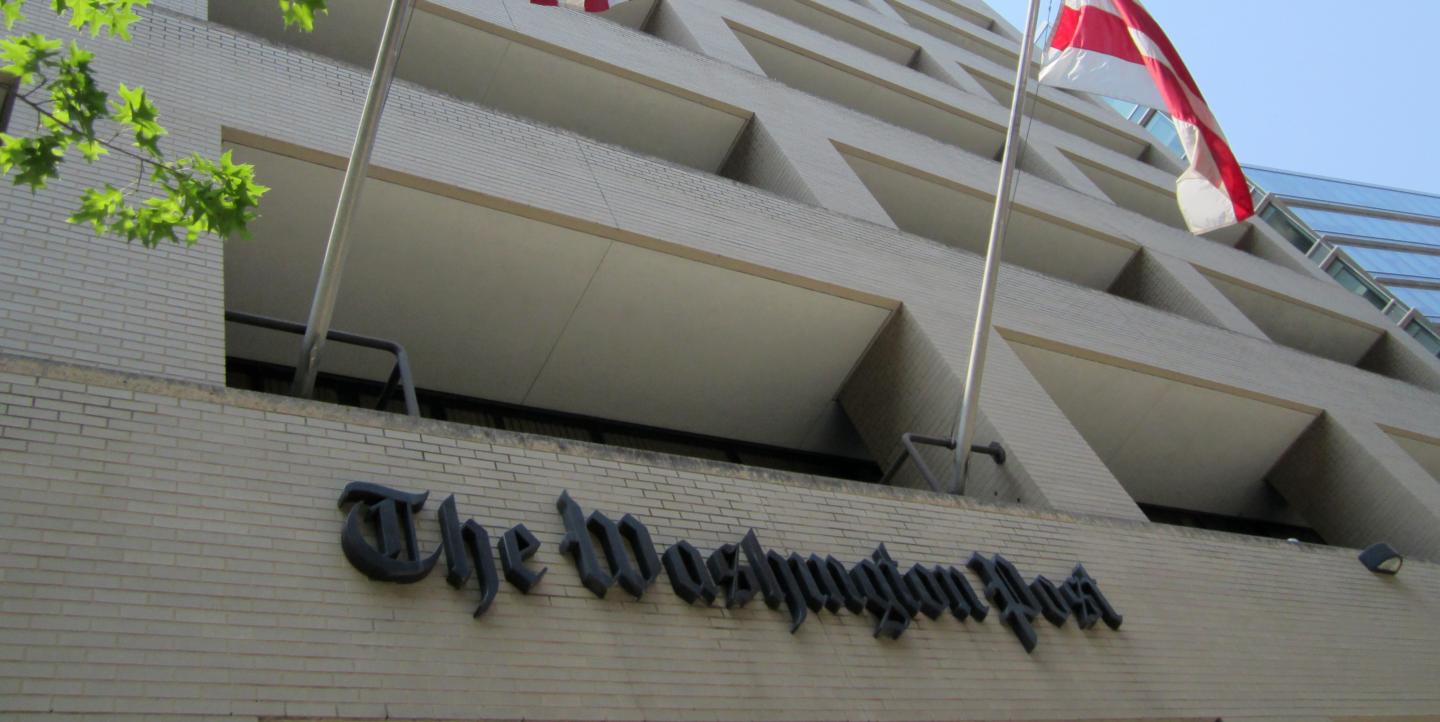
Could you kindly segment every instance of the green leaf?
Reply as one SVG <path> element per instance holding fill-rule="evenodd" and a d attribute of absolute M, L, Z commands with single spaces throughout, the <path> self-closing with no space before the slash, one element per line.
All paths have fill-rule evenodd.
<path fill-rule="evenodd" d="M 8 30 L 12 29 L 16 23 L 24 19 L 24 16 L 21 11 L 23 7 L 25 0 L 4 0 L 0 2 L 0 14 L 3 14 L 5 28 Z"/>
<path fill-rule="evenodd" d="M 63 16 L 68 12 L 71 16 L 69 22 L 72 27 L 89 32 L 92 38 L 107 30 L 110 35 L 129 41 L 131 37 L 128 31 L 129 26 L 141 19 L 133 8 L 149 6 L 150 0 L 52 0 L 52 7 L 57 14 Z"/>
<path fill-rule="evenodd" d="M 28 185 L 33 192 L 46 186 L 49 181 L 58 177 L 58 166 L 63 156 L 65 143 L 63 138 L 50 134 L 29 138 L 19 138 L 0 133 L 0 172 L 7 173 L 17 169 L 12 182 L 16 185 Z"/>
<path fill-rule="evenodd" d="M 286 29 L 294 25 L 304 32 L 313 32 L 315 14 L 328 14 L 327 0 L 278 0 L 284 23 Z"/>
<path fill-rule="evenodd" d="M 72 41 L 68 54 L 55 65 L 56 77 L 51 83 L 52 114 L 55 120 L 70 125 L 79 138 L 93 140 L 95 136 L 95 125 L 97 121 L 108 117 L 107 94 L 100 90 L 95 80 L 91 66 L 94 55 L 82 49 Z"/>
<path fill-rule="evenodd" d="M 30 138 L 0 134 L 0 173 L 12 175 L 12 182 L 38 190 L 57 178 L 67 150 L 73 147 L 87 162 L 96 162 L 116 146 L 98 136 L 102 122 L 114 122 L 130 132 L 134 145 L 149 157 L 140 162 L 141 179 L 148 177 L 155 193 L 137 201 L 131 198 L 140 182 L 123 189 L 108 185 L 84 190 L 69 221 L 152 248 L 163 241 L 194 244 L 206 233 L 222 238 L 244 237 L 268 188 L 256 182 L 252 165 L 235 163 L 228 151 L 215 161 L 197 154 L 166 163 L 158 143 L 167 132 L 159 122 L 159 111 L 143 88 L 119 84 L 116 101 L 98 87 L 93 66 L 95 56 L 73 42 L 62 52 L 63 42 L 35 33 L 0 38 L 0 71 L 16 76 L 25 84 L 41 83 L 29 92 L 48 91 L 49 104 L 27 102 L 40 111 L 40 129 Z M 130 40 L 129 28 L 141 18 L 135 9 L 148 6 L 151 0 L 51 0 L 52 9 L 76 29 Z M 326 0 L 279 0 L 286 27 L 293 25 L 312 31 L 316 15 L 328 13 Z M 9 28 L 21 19 L 25 0 L 0 0 L 0 14 Z"/>
<path fill-rule="evenodd" d="M 67 220 L 71 223 L 89 223 L 98 236 L 106 231 L 111 217 L 119 212 L 125 202 L 123 192 L 107 183 L 104 190 L 86 189 L 82 195 L 80 209 Z"/>
<path fill-rule="evenodd" d="M 0 40 L 0 60 L 7 64 L 0 70 L 18 78 L 23 85 L 34 82 L 40 71 L 53 64 L 53 60 L 58 54 L 63 42 L 35 33 L 12 36 Z"/>
<path fill-rule="evenodd" d="M 148 152 L 152 157 L 159 159 L 163 157 L 158 146 L 158 139 L 168 133 L 157 121 L 159 115 L 158 108 L 149 100 L 144 89 L 138 86 L 132 89 L 121 83 L 118 90 L 123 102 L 112 103 L 113 112 L 111 117 L 114 121 L 131 129 L 134 137 L 134 145 Z"/>
<path fill-rule="evenodd" d="M 97 160 L 102 156 L 108 154 L 109 152 L 100 141 L 94 139 L 77 142 L 75 147 L 82 155 L 87 162 L 93 162 Z"/>
<path fill-rule="evenodd" d="M 136 205 L 128 204 L 123 191 L 107 185 L 104 190 L 89 189 L 82 196 L 80 209 L 71 216 L 70 223 L 87 223 L 99 233 L 108 233 L 152 247 L 164 241 L 194 245 L 204 233 L 213 233 L 223 239 L 237 236 L 248 237 L 247 225 L 256 218 L 255 208 L 268 189 L 254 182 L 254 168 L 247 164 L 236 164 L 228 151 L 216 162 L 196 154 L 158 167 L 155 175 L 162 192 Z"/>

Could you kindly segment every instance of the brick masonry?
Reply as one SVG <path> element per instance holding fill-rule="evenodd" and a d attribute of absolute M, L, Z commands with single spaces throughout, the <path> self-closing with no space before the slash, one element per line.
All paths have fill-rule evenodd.
<path fill-rule="evenodd" d="M 0 513 L 0 715 L 8 719 L 133 718 L 680 719 L 1336 718 L 1434 715 L 1439 706 L 1436 613 L 1440 566 L 1412 561 L 1394 579 L 1371 575 L 1347 551 L 1106 518 L 981 505 L 967 500 L 435 422 L 6 356 L 0 362 L 5 424 L 0 427 L 3 509 Z M 1126 618 L 1120 631 L 1039 625 L 1040 646 L 1029 656 L 993 614 L 983 622 L 921 619 L 897 642 L 874 640 L 868 617 L 816 614 L 792 637 L 785 614 L 755 601 L 743 609 L 687 607 L 661 577 L 640 602 L 614 590 L 603 601 L 590 595 L 556 547 L 563 530 L 553 503 L 562 489 L 590 509 L 642 517 L 661 546 L 683 537 L 707 552 L 753 528 L 769 548 L 860 559 L 883 541 L 900 563 L 962 563 L 971 550 L 1003 553 L 1028 575 L 1062 576 L 1082 561 Z M 368 581 L 340 553 L 338 491 L 353 479 L 433 492 L 431 508 L 447 494 L 494 535 L 523 521 L 544 544 L 533 561 L 550 572 L 528 597 L 504 585 L 493 609 L 477 621 L 469 617 L 478 592 L 445 586 L 442 573 L 404 588 Z M 427 512 L 419 525 L 426 548 L 436 545 L 436 523 Z"/>
<path fill-rule="evenodd" d="M 0 586 L 0 712 L 5 719 L 303 718 L 530 719 L 672 719 L 1339 718 L 1437 715 L 1436 617 L 1440 551 L 1440 486 L 1378 426 L 1433 437 L 1440 426 L 1440 365 L 1366 304 L 1324 278 L 1262 224 L 1252 225 L 1234 248 L 1200 239 L 1114 205 L 1068 159 L 1075 156 L 1164 187 L 1174 171 L 1039 123 L 1019 202 L 1038 213 L 1102 232 L 1142 250 L 1110 293 L 1007 266 L 983 402 L 984 431 L 1005 441 L 1012 465 L 978 471 L 968 500 L 394 417 L 224 389 L 223 248 L 209 239 L 192 248 L 134 249 L 63 223 L 80 187 L 132 180 L 135 170 L 107 160 L 39 194 L 0 189 Z M 433 4 L 485 29 L 755 114 L 724 179 L 399 83 L 376 150 L 376 166 L 464 198 L 626 241 L 673 246 L 903 304 L 841 397 L 881 465 L 894 456 L 900 431 L 945 434 L 957 404 L 972 318 L 965 291 L 977 286 L 980 258 L 898 230 L 836 148 L 842 144 L 969 193 L 990 193 L 996 163 L 767 79 L 730 29 L 737 22 L 992 123 L 1005 114 L 980 82 L 1005 82 L 1004 67 L 905 24 L 900 8 L 936 14 L 952 0 L 822 1 L 826 8 L 922 48 L 919 73 L 737 0 L 663 0 L 647 35 L 567 13 L 533 14 L 522 0 L 447 0 Z M 662 545 L 684 537 L 706 551 L 754 527 L 769 547 L 859 559 L 883 540 L 901 562 L 961 563 L 972 549 L 1007 554 L 1026 573 L 1060 577 L 1082 560 L 1127 617 L 1123 631 L 1041 628 L 1041 649 L 1029 657 L 999 623 L 920 622 L 897 643 L 872 641 L 868 619 L 820 614 L 789 638 L 782 612 L 685 608 L 661 579 L 643 601 L 589 598 L 555 548 L 561 531 L 552 501 L 566 487 L 587 508 L 642 516 Z M 1291 451 L 1287 495 L 1346 544 L 1403 536 L 1413 557 L 1397 579 L 1376 579 L 1353 561 L 1354 552 L 1147 525 L 1137 507 L 1003 340 L 1040 339 L 1071 352 L 1313 410 L 1321 418 Z M 127 44 L 92 39 L 107 81 L 142 82 L 160 102 L 172 152 L 217 152 L 227 135 L 330 158 L 347 153 L 367 73 L 205 22 L 207 2 L 165 0 Z M 448 495 L 494 534 L 522 521 L 539 535 L 550 576 L 529 598 L 504 587 L 495 609 L 479 622 L 467 617 L 473 595 L 432 580 L 404 589 L 367 582 L 339 555 L 337 490 L 357 478 Z M 1385 334 L 1358 369 L 1274 344 L 1204 277 L 1233 278 Z M 1051 103 L 1095 112 L 1082 100 L 1046 90 Z M 37 11 L 35 28 L 65 34 Z M 1145 138 L 1115 118 L 1114 132 Z"/>

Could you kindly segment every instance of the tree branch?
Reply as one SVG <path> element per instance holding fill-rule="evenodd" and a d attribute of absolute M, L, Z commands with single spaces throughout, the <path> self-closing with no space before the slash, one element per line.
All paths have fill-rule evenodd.
<path fill-rule="evenodd" d="M 98 142 L 103 146 L 113 151 L 136 160 L 173 171 L 167 163 L 161 162 L 112 142 L 114 137 L 118 137 L 119 133 L 110 140 L 102 140 L 91 134 L 86 133 L 71 122 L 61 120 L 52 113 L 44 108 L 41 103 L 37 103 L 24 96 L 16 96 L 17 99 L 29 106 L 39 114 L 49 118 L 56 123 L 69 130 L 77 136 Z"/>

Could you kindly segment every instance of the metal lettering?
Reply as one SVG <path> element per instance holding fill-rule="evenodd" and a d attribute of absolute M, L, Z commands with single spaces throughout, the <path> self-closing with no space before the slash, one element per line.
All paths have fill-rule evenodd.
<path fill-rule="evenodd" d="M 582 584 L 596 596 L 603 598 L 614 581 L 613 577 L 600 567 L 581 507 L 563 490 L 555 505 L 562 517 L 566 532 L 559 546 L 561 553 L 570 556 L 573 560 L 580 575 Z"/>
<path fill-rule="evenodd" d="M 828 595 L 827 610 L 837 614 L 842 607 L 854 614 L 859 614 L 865 610 L 865 598 L 858 589 L 845 565 L 832 555 L 823 560 L 812 554 L 807 563 L 817 583 Z"/>
<path fill-rule="evenodd" d="M 1091 578 L 1082 565 L 1077 564 L 1068 580 L 1064 583 L 1063 588 L 1071 591 L 1073 603 L 1072 610 L 1076 617 L 1078 625 L 1083 629 L 1090 629 L 1101 619 L 1113 630 L 1118 630 L 1123 622 L 1123 616 L 1114 609 L 1099 588 L 1098 582 Z"/>
<path fill-rule="evenodd" d="M 807 560 L 797 553 L 792 553 L 786 561 L 791 574 L 797 585 L 803 599 L 809 610 L 818 613 L 827 607 L 830 602 L 830 596 L 818 583 Z"/>
<path fill-rule="evenodd" d="M 352 482 L 344 488 L 338 502 L 339 508 L 354 503 L 343 526 L 341 544 L 343 553 L 354 567 L 373 580 L 404 584 L 417 582 L 426 577 L 439 559 L 440 549 L 421 559 L 416 537 L 414 515 L 423 508 L 429 493 L 413 494 L 367 482 Z M 372 546 L 363 533 L 364 522 L 370 524 L 377 546 Z"/>
<path fill-rule="evenodd" d="M 707 566 L 712 578 L 717 586 L 725 592 L 725 608 L 743 607 L 754 597 L 758 590 L 758 584 L 754 571 L 749 564 L 739 564 L 739 547 L 734 544 L 726 544 L 715 550 L 707 560 Z"/>
<path fill-rule="evenodd" d="M 497 548 L 503 573 L 507 581 L 522 592 L 527 594 L 537 585 L 548 570 L 543 567 L 537 572 L 527 568 L 523 563 L 536 553 L 541 545 L 537 538 L 522 524 L 518 524 L 503 534 Z"/>
<path fill-rule="evenodd" d="M 952 615 L 962 621 L 969 617 L 982 622 L 988 614 L 989 608 L 977 595 L 962 571 L 953 567 L 944 567 L 937 565 L 932 569 L 932 576 L 938 583 L 943 596 L 948 602 Z"/>
<path fill-rule="evenodd" d="M 472 616 L 477 618 L 486 612 L 498 594 L 499 580 L 491 554 L 488 534 L 484 528 L 472 519 L 460 524 L 453 494 L 441 504 L 438 513 L 441 530 L 442 547 L 447 563 L 447 581 L 452 587 L 461 588 L 472 574 L 470 560 L 474 561 L 481 598 Z"/>
<path fill-rule="evenodd" d="M 995 606 L 1001 620 L 1011 628 L 1027 652 L 1033 652 L 1038 640 L 1033 622 L 1039 613 L 1038 602 L 1018 571 L 1009 561 L 997 554 L 991 560 L 977 553 L 973 553 L 966 565 L 978 574 L 985 585 L 985 592 Z"/>
<path fill-rule="evenodd" d="M 912 618 L 896 600 L 881 568 L 873 559 L 865 559 L 855 565 L 850 571 L 850 575 L 860 595 L 865 601 L 865 606 L 875 617 L 874 637 L 884 636 L 897 640 L 909 626 Z"/>
<path fill-rule="evenodd" d="M 772 550 L 766 553 L 766 562 L 781 591 L 781 595 L 791 618 L 790 634 L 794 634 L 806 620 L 808 613 L 805 599 L 798 583 L 790 567 L 788 559 Z"/>
<path fill-rule="evenodd" d="M 663 556 L 663 564 L 675 593 L 688 603 L 692 604 L 698 599 L 703 599 L 707 606 L 712 605 L 718 594 L 715 582 L 712 579 L 703 557 L 688 541 L 681 540 L 670 547 Z"/>

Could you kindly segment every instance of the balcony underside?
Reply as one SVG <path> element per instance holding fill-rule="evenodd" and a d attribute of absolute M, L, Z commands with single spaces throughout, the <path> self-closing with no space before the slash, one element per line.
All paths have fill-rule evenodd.
<path fill-rule="evenodd" d="M 848 163 L 900 229 L 979 254 L 984 255 L 993 210 L 993 200 L 877 157 L 841 148 Z M 1107 290 L 1138 251 L 1135 246 L 1047 218 L 1027 209 L 1017 207 L 1011 217 L 1003 254 L 1004 261 L 1098 290 Z"/>
<path fill-rule="evenodd" d="M 1017 354 L 1129 494 L 1139 503 L 1288 524 L 1303 524 L 1264 480 L 1315 418 L 1317 413 L 1126 367 L 1104 360 L 1084 358 L 1068 350 L 1011 342 Z"/>
<path fill-rule="evenodd" d="M 1432 439 L 1426 439 L 1416 436 L 1391 433 L 1391 438 L 1413 457 L 1436 481 L 1440 483 L 1440 442 Z"/>
<path fill-rule="evenodd" d="M 334 328 L 401 342 L 409 351 L 417 386 L 487 400 L 822 453 L 851 452 L 834 396 L 891 313 L 893 306 L 783 281 L 775 274 L 734 264 L 725 267 L 374 179 L 366 187 L 336 309 Z M 341 172 L 327 166 L 244 146 L 233 146 L 237 160 L 256 164 L 258 175 L 273 188 L 263 201 L 254 239 L 225 245 L 226 308 L 298 321 L 306 319 L 329 225 L 338 192 Z M 269 363 L 294 364 L 297 338 L 231 324 L 227 333 L 227 355 Z M 384 379 L 389 360 L 379 353 L 328 345 L 322 369 L 345 376 Z"/>
<path fill-rule="evenodd" d="M 750 118 L 749 112 L 671 88 L 647 79 L 628 76 L 595 61 L 567 56 L 562 50 L 520 42 L 499 26 L 423 3 L 413 16 L 396 73 L 398 78 L 471 102 L 707 172 L 720 170 Z M 281 44 L 289 45 L 367 69 L 373 66 L 388 3 L 383 0 L 348 0 L 330 5 L 330 11 L 313 33 L 286 32 L 271 0 L 211 0 L 211 20 Z M 644 21 L 656 0 L 632 0 L 604 17 L 633 27 Z M 562 12 L 539 7 L 534 12 Z"/>

